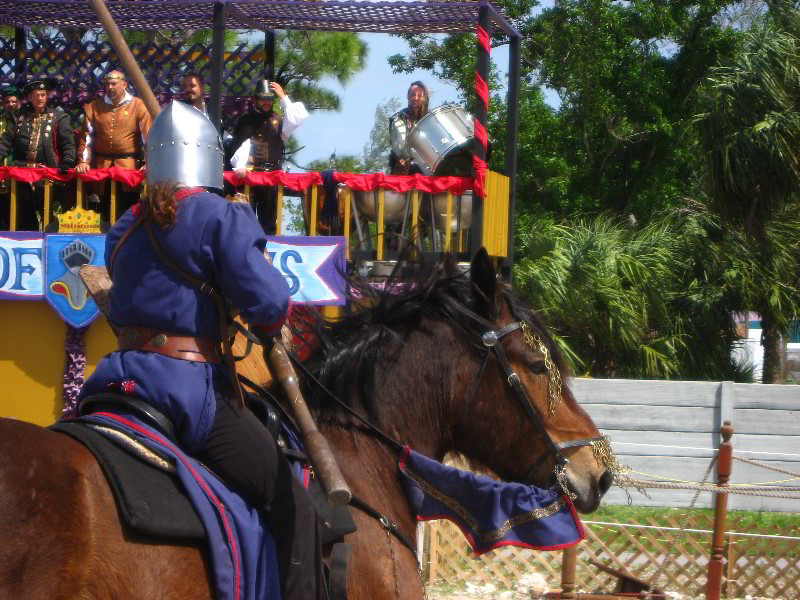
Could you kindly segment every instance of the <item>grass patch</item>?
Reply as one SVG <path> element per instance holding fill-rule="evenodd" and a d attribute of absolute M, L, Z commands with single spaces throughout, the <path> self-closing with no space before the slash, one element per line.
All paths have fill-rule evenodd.
<path fill-rule="evenodd" d="M 713 529 L 714 510 L 705 508 L 688 510 L 684 508 L 602 505 L 597 511 L 583 518 L 588 521 L 598 521 L 628 523 L 668 525 L 668 518 L 682 524 L 686 514 L 690 513 L 690 528 L 705 529 Z M 728 514 L 727 530 L 739 532 L 800 536 L 800 513 L 785 513 L 731 510 Z"/>

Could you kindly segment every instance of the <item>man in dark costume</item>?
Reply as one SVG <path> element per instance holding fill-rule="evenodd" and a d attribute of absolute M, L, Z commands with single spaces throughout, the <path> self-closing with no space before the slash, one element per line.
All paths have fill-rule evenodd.
<path fill-rule="evenodd" d="M 253 171 L 266 171 L 281 170 L 286 144 L 291 133 L 306 120 L 309 114 L 301 102 L 292 102 L 278 83 L 260 79 L 253 93 L 254 109 L 245 113 L 238 119 L 233 132 L 233 138 L 227 149 L 226 160 L 242 179 L 246 174 L 248 156 L 252 155 Z M 273 235 L 276 230 L 276 191 L 274 187 L 258 186 L 252 189 L 251 203 L 265 232 Z M 273 104 L 276 96 L 279 100 L 282 114 L 275 113 Z"/>
<path fill-rule="evenodd" d="M 65 171 L 76 164 L 76 148 L 68 115 L 59 108 L 48 106 L 48 95 L 52 88 L 52 81 L 48 79 L 40 79 L 26 84 L 24 91 L 28 103 L 17 111 L 15 122 L 0 138 L 0 161 L 13 153 L 15 166 L 39 167 L 56 167 Z M 41 181 L 34 184 L 19 184 L 17 201 L 18 213 L 18 230 L 36 231 L 40 229 L 39 222 L 44 220 L 43 208 L 44 194 L 44 185 Z M 59 203 L 61 194 L 61 186 L 53 184 L 53 203 Z"/>

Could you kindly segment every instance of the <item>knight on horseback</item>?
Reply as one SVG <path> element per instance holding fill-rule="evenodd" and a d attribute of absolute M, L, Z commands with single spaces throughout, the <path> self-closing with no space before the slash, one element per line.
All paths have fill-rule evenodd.
<path fill-rule="evenodd" d="M 147 144 L 147 190 L 143 198 L 117 221 L 106 238 L 106 265 L 114 283 L 109 316 L 119 331 L 119 350 L 104 357 L 79 394 L 82 407 L 99 406 L 121 397 L 167 419 L 161 429 L 173 433 L 175 442 L 220 477 L 260 511 L 276 542 L 281 599 L 310 599 L 324 597 L 320 538 L 314 506 L 304 486 L 296 478 L 274 438 L 243 402 L 228 343 L 229 308 L 235 308 L 267 348 L 282 326 L 290 303 L 289 288 L 282 274 L 264 257 L 267 239 L 250 205 L 229 202 L 219 195 L 223 187 L 223 151 L 216 129 L 205 114 L 174 101 L 154 120 Z"/>

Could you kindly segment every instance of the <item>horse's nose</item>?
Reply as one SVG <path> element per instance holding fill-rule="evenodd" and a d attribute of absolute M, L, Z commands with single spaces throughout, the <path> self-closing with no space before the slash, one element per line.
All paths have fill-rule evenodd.
<path fill-rule="evenodd" d="M 599 490 L 601 496 L 607 492 L 611 486 L 613 482 L 613 476 L 612 471 L 606 470 L 599 480 L 598 485 Z"/>

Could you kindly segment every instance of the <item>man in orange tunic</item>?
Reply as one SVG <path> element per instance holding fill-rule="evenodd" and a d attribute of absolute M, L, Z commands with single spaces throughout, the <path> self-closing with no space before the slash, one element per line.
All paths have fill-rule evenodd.
<path fill-rule="evenodd" d="M 104 85 L 105 95 L 85 105 L 83 130 L 77 152 L 79 162 L 75 169 L 79 173 L 86 173 L 91 168 L 107 168 L 113 166 L 129 169 L 143 168 L 145 143 L 151 126 L 151 118 L 142 100 L 128 93 L 125 75 L 115 69 L 107 74 Z M 125 185 L 120 195 L 118 211 L 120 215 L 135 202 L 137 195 Z"/>

